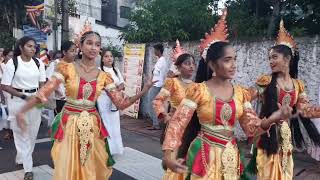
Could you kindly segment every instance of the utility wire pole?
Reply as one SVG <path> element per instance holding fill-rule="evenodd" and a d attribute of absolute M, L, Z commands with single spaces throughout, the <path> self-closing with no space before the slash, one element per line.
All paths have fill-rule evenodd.
<path fill-rule="evenodd" d="M 65 41 L 69 40 L 69 7 L 68 0 L 61 0 L 62 2 L 62 34 L 61 43 Z"/>

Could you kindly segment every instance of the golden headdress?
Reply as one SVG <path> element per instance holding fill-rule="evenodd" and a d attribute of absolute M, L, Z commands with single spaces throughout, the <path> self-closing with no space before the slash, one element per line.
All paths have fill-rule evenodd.
<path fill-rule="evenodd" d="M 74 43 L 79 47 L 80 44 L 80 40 L 83 34 L 89 31 L 92 31 L 92 27 L 91 24 L 88 19 L 86 19 L 81 31 L 77 34 L 76 34 L 74 38 Z"/>
<path fill-rule="evenodd" d="M 281 18 L 280 25 L 278 35 L 276 41 L 276 45 L 284 45 L 288 46 L 291 50 L 293 55 L 294 55 L 294 52 L 297 48 L 297 44 L 294 40 L 293 36 L 285 29 L 283 20 Z"/>
<path fill-rule="evenodd" d="M 206 59 L 207 51 L 209 48 L 211 44 L 221 41 L 228 42 L 227 38 L 228 36 L 227 30 L 228 32 L 226 18 L 227 14 L 227 10 L 226 8 L 221 11 L 223 12 L 218 21 L 217 24 L 216 23 L 213 29 L 212 27 L 209 35 L 209 33 L 205 33 L 205 38 L 203 39 L 201 39 L 200 47 L 200 51 L 201 55 L 204 59 Z"/>
<path fill-rule="evenodd" d="M 173 50 L 172 55 L 171 53 L 171 57 L 175 62 L 179 56 L 187 52 L 182 48 L 178 39 L 176 41 L 176 45 L 174 49 Z"/>

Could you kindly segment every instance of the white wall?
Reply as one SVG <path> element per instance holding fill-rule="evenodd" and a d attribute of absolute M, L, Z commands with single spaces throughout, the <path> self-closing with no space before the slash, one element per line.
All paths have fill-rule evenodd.
<path fill-rule="evenodd" d="M 97 20 L 101 21 L 101 0 L 77 0 L 78 5 L 77 6 L 78 11 L 81 17 L 82 16 L 87 16 L 95 18 Z"/>
<path fill-rule="evenodd" d="M 234 78 L 235 83 L 248 87 L 254 85 L 257 77 L 263 74 L 267 74 L 271 72 L 268 57 L 268 49 L 274 45 L 274 41 L 262 41 L 249 42 L 243 41 L 235 42 L 231 42 L 236 50 L 237 58 L 237 71 L 235 79 Z M 300 55 L 299 68 L 299 78 L 305 82 L 306 90 L 312 104 L 317 104 L 318 100 L 318 91 L 320 83 L 320 45 L 319 36 L 311 37 L 297 38 L 297 41 Z M 150 75 L 153 67 L 155 63 L 155 59 L 153 53 L 153 43 L 147 46 L 146 50 L 144 74 Z M 199 51 L 199 42 L 181 42 L 184 49 L 193 54 L 196 58 L 196 60 L 200 60 Z M 145 109 L 148 109 L 147 104 L 148 97 L 144 96 L 142 99 L 140 109 L 142 114 L 146 115 L 147 113 Z M 165 51 L 164 56 L 169 59 L 169 53 L 174 43 L 164 43 Z"/>

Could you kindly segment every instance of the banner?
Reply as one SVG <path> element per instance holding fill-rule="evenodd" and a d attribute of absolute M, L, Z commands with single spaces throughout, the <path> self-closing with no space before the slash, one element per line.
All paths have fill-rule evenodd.
<path fill-rule="evenodd" d="M 41 42 L 46 42 L 47 38 L 47 34 L 38 29 L 38 28 L 26 25 L 23 25 L 23 28 L 24 36 L 29 36 L 35 39 L 37 43 L 37 44 L 41 44 Z"/>
<path fill-rule="evenodd" d="M 124 49 L 124 72 L 123 70 L 124 79 L 126 86 L 125 90 L 125 94 L 129 96 L 133 96 L 139 92 L 141 91 L 143 70 L 144 61 L 145 53 L 145 44 L 125 44 Z M 132 105 L 126 109 L 124 110 L 124 114 L 134 118 L 138 118 L 138 116 L 140 100 L 138 100 Z"/>

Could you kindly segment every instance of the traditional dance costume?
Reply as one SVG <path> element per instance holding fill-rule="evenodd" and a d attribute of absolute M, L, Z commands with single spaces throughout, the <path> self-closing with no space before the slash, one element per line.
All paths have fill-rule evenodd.
<path fill-rule="evenodd" d="M 312 123 L 308 124 L 304 124 L 310 120 L 299 119 L 301 116 L 297 119 L 292 119 L 288 122 L 283 122 L 281 125 L 277 124 L 271 125 L 275 128 L 279 150 L 277 152 L 269 154 L 266 148 L 272 145 L 270 140 L 270 144 L 262 141 L 260 137 L 256 146 L 258 147 L 254 151 L 254 158 L 251 162 L 250 166 L 254 167 L 254 162 L 256 162 L 257 174 L 258 179 L 263 180 L 269 180 L 273 179 L 282 180 L 289 180 L 293 179 L 293 171 L 294 163 L 292 158 L 293 148 L 296 147 L 302 148 L 305 144 L 319 142 L 320 135 Z M 277 98 L 277 102 L 283 105 L 288 105 L 299 110 L 304 114 L 303 118 L 314 118 L 320 116 L 320 107 L 314 107 L 310 105 L 305 90 L 304 83 L 300 80 L 296 79 L 292 79 L 294 89 L 288 90 L 281 88 L 277 85 L 277 97 L 270 97 L 273 98 Z M 292 49 L 296 47 L 296 45 L 293 39 L 285 29 L 283 25 L 283 21 L 281 20 L 279 33 L 277 41 L 278 46 L 281 44 L 286 45 Z M 261 97 L 262 103 L 264 98 L 264 89 L 271 83 L 272 77 L 269 75 L 264 75 L 259 77 L 256 83 L 258 87 L 256 92 L 258 96 L 256 97 Z M 315 133 L 309 136 L 310 131 L 314 131 Z M 270 139 L 270 135 L 268 136 L 264 135 L 266 139 Z"/>
<path fill-rule="evenodd" d="M 185 82 L 185 83 L 178 77 L 174 78 L 167 78 L 165 81 L 164 85 L 160 91 L 160 92 L 156 97 L 153 102 L 153 107 L 157 117 L 160 119 L 162 118 L 164 114 L 167 114 L 167 110 L 166 103 L 168 100 L 170 103 L 170 108 L 169 115 L 172 116 L 181 102 L 185 97 L 185 92 L 188 87 L 193 84 L 192 80 L 189 81 L 191 82 Z M 163 179 L 168 180 L 170 179 L 175 180 L 183 179 L 183 175 L 172 172 L 170 169 L 167 169 L 166 173 Z M 177 59 L 179 56 L 185 53 L 181 47 L 179 42 L 177 39 L 176 44 L 175 50 L 173 57 L 173 58 Z M 170 121 L 165 123 L 167 123 L 166 128 L 170 122 L 171 121 L 175 121 L 175 119 L 170 119 Z M 161 138 L 161 144 L 163 141 L 163 137 L 164 139 L 165 134 L 163 134 Z M 171 158 L 177 158 L 177 154 L 176 154 Z M 165 129 L 164 131 L 163 133 L 165 133 Z"/>
<path fill-rule="evenodd" d="M 100 71 L 95 79 L 88 81 L 78 73 L 79 66 L 75 63 L 64 63 L 62 62 L 58 64 L 57 71 L 52 77 L 38 93 L 37 96 L 43 102 L 47 101 L 47 97 L 58 87 L 60 83 L 64 83 L 67 97 L 66 103 L 61 113 L 56 118 L 52 127 L 52 135 L 54 139 L 54 144 L 51 153 L 55 168 L 53 178 L 57 180 L 85 180 L 108 179 L 112 172 L 112 166 L 114 162 L 110 156 L 109 147 L 107 141 L 108 133 L 95 107 L 96 100 L 104 89 L 106 90 L 113 103 L 120 109 L 124 109 L 130 105 L 129 98 L 123 98 L 121 93 L 117 91 L 110 74 Z"/>
<path fill-rule="evenodd" d="M 182 137 L 185 129 L 192 118 L 195 111 L 201 124 L 201 129 L 196 137 L 191 144 L 188 151 L 186 159 L 186 164 L 188 167 L 188 173 L 183 175 L 185 179 L 198 180 L 205 180 L 209 179 L 222 180 L 237 180 L 241 177 L 243 169 L 242 159 L 239 152 L 233 132 L 233 128 L 237 119 L 246 133 L 250 138 L 258 130 L 250 125 L 251 117 L 257 117 L 250 104 L 251 98 L 250 93 L 245 89 L 237 85 L 233 86 L 234 93 L 232 98 L 228 101 L 224 101 L 218 98 L 210 90 L 205 82 L 203 83 L 193 83 L 186 91 L 186 96 L 181 102 L 172 118 L 168 126 L 166 133 L 165 140 L 163 144 L 163 150 L 167 151 L 169 150 L 174 154 L 182 143 Z M 207 50 L 214 42 L 226 40 L 227 34 L 226 24 L 225 20 L 226 16 L 226 10 L 223 14 L 215 27 L 202 43 L 200 47 L 202 47 L 202 55 L 205 56 Z"/>

